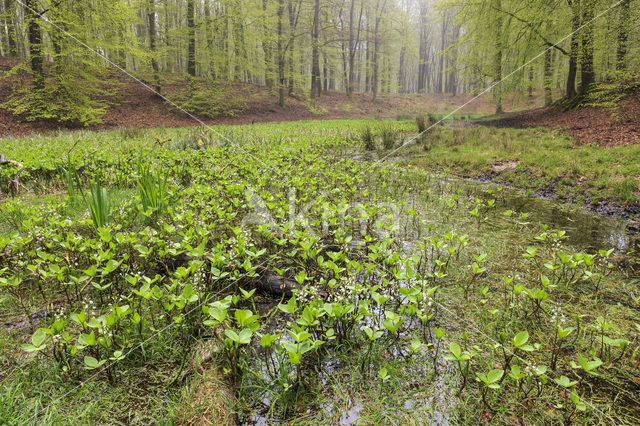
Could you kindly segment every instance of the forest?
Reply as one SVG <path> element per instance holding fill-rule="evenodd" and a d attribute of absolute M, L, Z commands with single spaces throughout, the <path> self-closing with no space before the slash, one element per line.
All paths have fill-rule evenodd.
<path fill-rule="evenodd" d="M 0 0 L 0 425 L 83 424 L 347 425 L 376 424 L 639 424 L 640 399 L 640 2 L 631 0 Z"/>
<path fill-rule="evenodd" d="M 515 93 L 530 97 L 541 90 L 546 106 L 562 97 L 570 107 L 595 83 L 616 78 L 628 78 L 639 69 L 637 50 L 640 46 L 637 28 L 639 7 L 630 0 L 495 1 L 295 0 L 230 1 L 162 0 L 136 1 L 67 1 L 5 0 L 0 4 L 1 20 L 0 55 L 24 59 L 9 73 L 31 80 L 31 84 L 15 85 L 3 108 L 31 119 L 45 118 L 88 125 L 99 121 L 114 94 L 123 88 L 108 75 L 124 71 L 145 82 L 160 94 L 179 79 L 183 85 L 180 93 L 174 93 L 175 101 L 190 112 L 211 115 L 230 113 L 241 106 L 229 102 L 222 93 L 227 82 L 240 82 L 262 86 L 278 94 L 278 105 L 285 106 L 289 97 L 303 94 L 313 99 L 331 91 L 368 93 L 374 103 L 380 93 L 479 93 L 495 82 L 501 82 L 491 89 L 496 111 L 502 112 L 502 93 Z"/>

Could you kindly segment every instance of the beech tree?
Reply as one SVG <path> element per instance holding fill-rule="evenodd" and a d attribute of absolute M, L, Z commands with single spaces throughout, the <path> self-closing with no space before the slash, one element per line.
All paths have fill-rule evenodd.
<path fill-rule="evenodd" d="M 32 77 L 23 85 L 18 85 L 3 107 L 30 119 L 47 118 L 86 124 L 98 121 L 108 102 L 108 94 L 118 90 L 105 58 L 148 82 L 160 93 L 168 79 L 183 78 L 188 91 L 168 94 L 190 111 L 212 115 L 225 111 L 224 93 L 230 82 L 260 85 L 277 94 L 277 104 L 285 108 L 288 96 L 316 98 L 330 91 L 341 91 L 352 97 L 355 92 L 369 92 L 373 102 L 390 93 L 476 93 L 496 82 L 493 92 L 497 112 L 504 108 L 504 93 L 520 93 L 532 99 L 538 90 L 547 105 L 561 98 L 566 108 L 578 104 L 598 82 L 614 77 L 632 76 L 640 66 L 638 33 L 631 25 L 639 20 L 640 0 L 624 0 L 610 10 L 613 0 L 339 0 L 20 0 L 0 0 L 0 54 L 17 58 L 16 71 L 27 70 Z M 605 17 L 593 19 L 606 10 Z"/>

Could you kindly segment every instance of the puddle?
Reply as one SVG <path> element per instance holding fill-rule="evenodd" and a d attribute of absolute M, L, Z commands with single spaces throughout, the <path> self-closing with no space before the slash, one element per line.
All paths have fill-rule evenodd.
<path fill-rule="evenodd" d="M 581 250 L 595 252 L 600 249 L 609 249 L 613 248 L 619 253 L 625 253 L 632 250 L 640 241 L 640 234 L 632 230 L 625 221 L 603 216 L 589 211 L 585 208 L 570 205 L 552 200 L 534 196 L 528 196 L 523 192 L 512 189 L 502 189 L 498 205 L 516 212 L 525 212 L 530 214 L 526 221 L 547 224 L 550 229 L 557 229 L 566 231 L 572 245 Z M 490 184 L 484 184 L 486 188 Z"/>
<path fill-rule="evenodd" d="M 584 207 L 534 195 L 528 195 L 523 191 L 498 185 L 490 182 L 484 182 L 452 176 L 445 177 L 429 173 L 430 179 L 424 189 L 434 189 L 442 195 L 453 194 L 462 189 L 466 197 L 476 197 L 484 201 L 495 199 L 497 204 L 489 216 L 497 227 L 510 227 L 517 216 L 521 213 L 528 213 L 527 218 L 522 220 L 533 224 L 548 225 L 549 230 L 563 230 L 569 238 L 568 243 L 577 250 L 594 253 L 601 249 L 614 249 L 615 254 L 629 256 L 634 263 L 640 264 L 640 232 L 633 227 L 631 222 L 593 212 Z M 506 210 L 513 210 L 514 217 L 508 220 L 502 216 Z M 410 174 L 413 170 L 397 167 Z"/>

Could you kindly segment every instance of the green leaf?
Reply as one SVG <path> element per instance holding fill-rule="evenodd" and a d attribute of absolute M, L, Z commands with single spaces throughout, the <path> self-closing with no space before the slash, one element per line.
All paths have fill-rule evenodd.
<path fill-rule="evenodd" d="M 240 289 L 242 295 L 245 299 L 249 299 L 253 296 L 256 291 L 256 288 L 253 289 L 247 292 L 247 291 L 241 288 Z"/>
<path fill-rule="evenodd" d="M 301 363 L 301 354 L 300 354 L 297 352 L 293 351 L 289 351 L 288 354 L 289 357 L 288 360 L 291 364 L 297 365 Z"/>
<path fill-rule="evenodd" d="M 390 378 L 390 376 L 387 369 L 385 367 L 381 367 L 378 373 L 379 380 L 380 379 L 384 381 Z"/>
<path fill-rule="evenodd" d="M 94 333 L 93 331 L 89 334 L 81 334 L 78 338 L 78 344 L 84 347 L 88 346 L 92 346 L 96 345 L 97 341 Z"/>
<path fill-rule="evenodd" d="M 584 411 L 586 410 L 586 406 L 582 401 L 576 391 L 572 391 L 571 395 L 571 399 L 574 404 L 579 411 Z"/>
<path fill-rule="evenodd" d="M 272 345 L 273 341 L 280 337 L 280 334 L 271 335 L 269 334 L 265 334 L 261 337 L 260 344 L 261 346 L 265 347 L 269 347 Z"/>
<path fill-rule="evenodd" d="M 492 369 L 487 375 L 487 379 L 489 383 L 493 383 L 496 382 L 501 379 L 505 371 L 497 369 Z"/>
<path fill-rule="evenodd" d="M 529 335 L 527 331 L 521 331 L 515 336 L 514 337 L 512 341 L 514 346 L 518 348 L 523 345 L 528 341 L 529 337 Z"/>
<path fill-rule="evenodd" d="M 452 354 L 457 358 L 460 358 L 462 351 L 460 346 L 455 342 L 451 342 L 449 346 L 449 349 Z"/>
<path fill-rule="evenodd" d="M 43 345 L 47 337 L 47 335 L 45 331 L 41 328 L 40 328 L 32 335 L 31 340 L 31 342 L 34 347 L 39 348 Z"/>
<path fill-rule="evenodd" d="M 81 313 L 72 313 L 69 318 L 77 323 L 81 325 L 84 325 L 86 321 L 86 316 L 83 312 Z"/>
<path fill-rule="evenodd" d="M 91 356 L 85 356 L 84 359 L 85 368 L 89 370 L 92 370 L 98 368 L 103 365 L 106 361 L 107 360 L 103 360 L 99 361 L 95 358 Z"/>
<path fill-rule="evenodd" d="M 575 381 L 571 381 L 568 377 L 564 376 L 562 376 L 559 378 L 554 379 L 555 382 L 561 386 L 565 387 L 566 388 L 573 386 L 579 382 Z"/>
<path fill-rule="evenodd" d="M 31 344 L 23 344 L 21 347 L 21 349 L 25 352 L 29 352 L 27 353 L 34 352 L 44 349 L 47 346 L 43 346 L 37 347 Z"/>
<path fill-rule="evenodd" d="M 226 329 L 224 332 L 225 335 L 234 342 L 238 343 L 240 339 L 238 335 L 234 330 L 230 329 Z"/>
<path fill-rule="evenodd" d="M 248 328 L 244 328 L 238 335 L 238 343 L 242 344 L 246 344 L 250 343 L 253 332 Z"/>

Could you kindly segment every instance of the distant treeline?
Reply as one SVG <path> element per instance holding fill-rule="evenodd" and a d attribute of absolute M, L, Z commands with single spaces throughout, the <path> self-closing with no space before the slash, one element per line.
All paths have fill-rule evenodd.
<path fill-rule="evenodd" d="M 110 88 L 106 72 L 112 66 L 94 52 L 151 83 L 159 91 L 177 74 L 189 78 L 191 88 L 184 96 L 185 105 L 195 110 L 207 108 L 207 99 L 220 100 L 218 82 L 235 81 L 263 85 L 277 92 L 281 106 L 293 92 L 305 91 L 312 99 L 329 91 L 370 92 L 374 101 L 379 93 L 441 93 L 476 92 L 509 75 L 506 81 L 494 89 L 497 110 L 501 110 L 501 93 L 515 90 L 532 97 L 535 89 L 543 89 L 548 104 L 558 88 L 567 100 L 575 99 L 595 82 L 617 76 L 639 68 L 638 0 L 629 0 L 297 0 L 0 0 L 0 54 L 28 59 L 13 72 L 32 75 L 31 84 L 18 87 L 5 107 L 28 118 L 54 118 L 64 121 L 98 121 L 105 105 L 98 97 Z M 193 101 L 195 94 L 204 90 L 214 91 Z"/>

